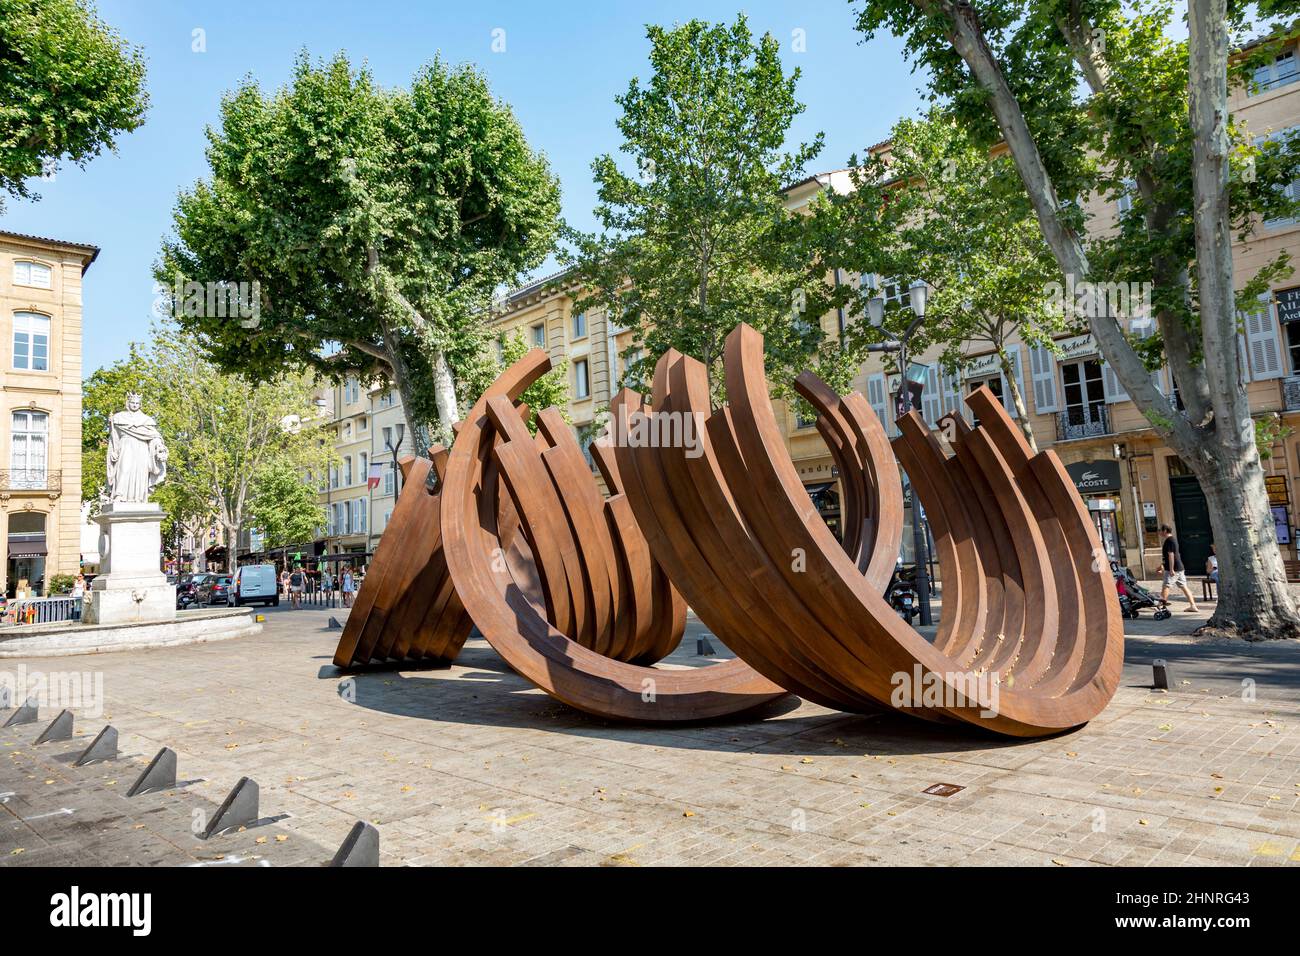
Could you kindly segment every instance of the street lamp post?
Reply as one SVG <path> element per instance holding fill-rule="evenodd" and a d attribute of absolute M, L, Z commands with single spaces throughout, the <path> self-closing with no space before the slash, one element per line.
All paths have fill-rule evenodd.
<path fill-rule="evenodd" d="M 919 328 L 925 317 L 928 289 L 923 281 L 917 280 L 910 287 L 910 302 L 914 317 L 900 336 L 885 330 L 886 340 L 868 346 L 869 351 L 895 354 L 900 377 L 899 393 L 896 398 L 897 416 L 906 415 L 912 408 L 912 398 L 910 389 L 908 352 L 911 338 Z M 927 626 L 932 624 L 927 538 L 921 505 L 914 484 L 908 481 L 911 491 L 913 518 L 912 526 L 915 567 L 915 582 L 918 596 L 920 625 Z M 872 326 L 879 329 L 883 325 L 885 305 L 883 297 L 876 295 L 867 301 L 868 317 Z"/>

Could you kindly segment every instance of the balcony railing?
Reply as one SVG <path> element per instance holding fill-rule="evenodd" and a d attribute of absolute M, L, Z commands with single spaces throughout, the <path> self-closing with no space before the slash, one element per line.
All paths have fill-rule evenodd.
<path fill-rule="evenodd" d="M 1057 417 L 1057 440 L 1062 441 L 1103 436 L 1111 434 L 1111 426 L 1108 407 L 1100 404 L 1081 407 L 1072 407 L 1059 413 Z"/>
<path fill-rule="evenodd" d="M 45 469 L 10 469 L 0 471 L 0 491 L 7 492 L 18 490 L 31 490 L 53 492 L 62 492 L 61 471 Z"/>

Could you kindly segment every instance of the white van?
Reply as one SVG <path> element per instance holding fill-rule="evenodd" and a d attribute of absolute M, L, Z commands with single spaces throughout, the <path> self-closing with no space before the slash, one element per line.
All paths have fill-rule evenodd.
<path fill-rule="evenodd" d="M 267 564 L 239 566 L 236 570 L 231 590 L 233 603 L 238 606 L 253 602 L 260 602 L 268 606 L 279 606 L 280 600 L 277 574 L 274 566 Z"/>

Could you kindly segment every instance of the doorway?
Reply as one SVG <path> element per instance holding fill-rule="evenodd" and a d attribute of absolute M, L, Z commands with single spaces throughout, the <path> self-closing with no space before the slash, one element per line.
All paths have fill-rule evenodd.
<path fill-rule="evenodd" d="M 1190 475 L 1171 475 L 1169 480 L 1172 500 L 1175 531 L 1185 569 L 1188 576 L 1203 574 L 1212 539 L 1207 502 L 1196 478 Z"/>
<path fill-rule="evenodd" d="M 24 511 L 11 515 L 8 523 L 6 596 L 13 599 L 20 590 L 31 593 L 40 594 L 44 590 L 47 552 L 46 541 L 46 515 L 40 512 Z"/>

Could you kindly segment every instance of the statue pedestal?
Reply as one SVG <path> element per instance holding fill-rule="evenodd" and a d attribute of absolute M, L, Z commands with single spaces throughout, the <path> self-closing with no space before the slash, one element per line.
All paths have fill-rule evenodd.
<path fill-rule="evenodd" d="M 161 523 L 163 515 L 160 505 L 150 502 L 113 502 L 106 506 L 96 520 L 101 528 L 101 574 L 94 579 L 84 599 L 82 621 L 87 624 L 109 624 L 175 620 L 175 585 L 168 584 L 161 570 Z"/>

